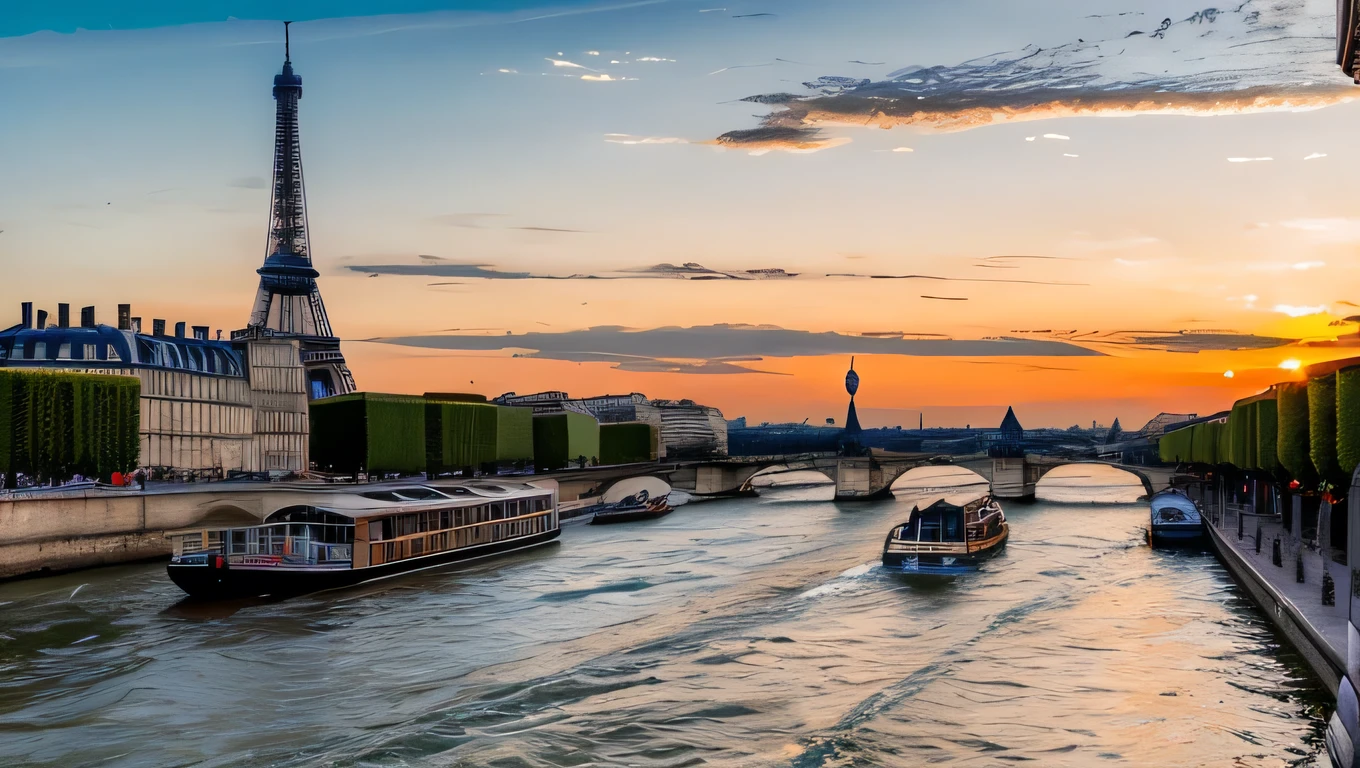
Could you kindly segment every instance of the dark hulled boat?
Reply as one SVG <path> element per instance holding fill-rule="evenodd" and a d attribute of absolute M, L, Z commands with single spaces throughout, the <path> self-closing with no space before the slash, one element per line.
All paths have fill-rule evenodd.
<path fill-rule="evenodd" d="M 560 535 L 555 491 L 497 480 L 396 485 L 384 488 L 348 489 L 281 488 L 268 503 L 276 509 L 261 524 L 208 527 L 170 532 L 174 552 L 167 568 L 170 578 L 192 597 L 210 599 L 267 595 L 286 596 L 342 587 L 467 560 L 478 559 L 547 544 Z"/>
<path fill-rule="evenodd" d="M 941 498 L 925 506 L 914 506 L 908 521 L 892 529 L 885 542 L 882 561 L 885 568 L 912 573 L 953 574 L 976 570 L 982 562 L 1000 552 L 1007 541 L 1009 529 L 1000 505 L 989 495 L 984 494 L 968 500 Z"/>
<path fill-rule="evenodd" d="M 668 494 L 653 495 L 645 488 L 616 502 L 606 503 L 595 513 L 590 522 L 593 525 L 628 522 L 660 518 L 674 510 L 668 503 Z"/>

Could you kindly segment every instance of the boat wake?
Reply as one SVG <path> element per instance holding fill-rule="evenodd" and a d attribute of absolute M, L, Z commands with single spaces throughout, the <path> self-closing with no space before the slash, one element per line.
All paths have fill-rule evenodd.
<path fill-rule="evenodd" d="M 841 593 L 868 585 L 860 579 L 878 568 L 878 564 L 872 562 L 856 566 L 841 573 L 828 582 L 801 593 L 798 597 L 806 599 Z"/>

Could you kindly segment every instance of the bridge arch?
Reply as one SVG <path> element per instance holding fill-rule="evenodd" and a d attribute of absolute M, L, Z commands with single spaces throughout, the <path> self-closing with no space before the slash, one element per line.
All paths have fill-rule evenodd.
<path fill-rule="evenodd" d="M 1147 475 L 1134 467 L 1119 465 L 1101 461 L 1073 461 L 1047 468 L 1035 485 L 1035 497 L 1053 501 L 1085 501 L 1090 499 L 1077 497 L 1077 488 L 1086 491 L 1096 488 L 1115 489 L 1127 487 L 1130 491 L 1130 502 L 1154 493 L 1153 483 Z M 1098 482 L 1083 482 L 1092 480 Z"/>
<path fill-rule="evenodd" d="M 904 472 L 895 479 L 891 486 L 893 492 L 920 493 L 927 493 L 939 488 L 955 488 L 976 485 L 990 484 L 988 478 L 966 467 L 947 464 L 918 466 Z"/>
<path fill-rule="evenodd" d="M 766 484 L 756 483 L 757 478 L 769 478 L 798 473 L 821 476 L 829 484 L 835 484 L 835 475 L 823 468 L 808 464 L 795 463 L 793 464 L 781 464 L 764 466 L 754 472 L 745 480 L 744 487 L 750 489 L 762 487 Z"/>

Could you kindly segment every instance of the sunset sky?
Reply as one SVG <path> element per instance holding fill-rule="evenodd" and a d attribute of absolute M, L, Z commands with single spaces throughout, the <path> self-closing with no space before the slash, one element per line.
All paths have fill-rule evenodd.
<path fill-rule="evenodd" d="M 994 424 L 1011 404 L 1025 427 L 1120 422 L 1133 429 L 1160 410 L 1208 414 L 1291 374 L 1277 366 L 1360 354 L 1332 339 L 1358 336 L 1360 219 L 1348 171 L 1360 158 L 1353 136 L 1360 105 L 1333 61 L 1334 4 L 1327 0 L 1254 1 L 1206 15 L 1201 0 L 1148 2 L 989 0 L 660 0 L 656 2 L 373 2 L 217 3 L 63 4 L 60 11 L 32 4 L 0 22 L 0 310 L 18 321 L 18 302 L 96 304 L 105 323 L 123 301 L 138 315 L 231 329 L 245 326 L 264 254 L 274 113 L 269 87 L 283 60 L 281 16 L 293 17 L 292 60 L 305 85 L 300 110 L 313 252 L 330 318 L 361 389 L 392 392 L 565 390 L 576 396 L 630 392 L 695 400 L 755 421 L 844 419 L 843 373 L 854 353 L 865 426 Z"/>

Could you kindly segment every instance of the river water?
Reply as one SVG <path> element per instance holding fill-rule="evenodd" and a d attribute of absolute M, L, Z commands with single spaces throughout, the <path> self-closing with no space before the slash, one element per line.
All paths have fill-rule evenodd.
<path fill-rule="evenodd" d="M 206 766 L 788 766 L 1043 765 L 1229 766 L 1326 765 L 1321 743 L 1328 698 L 1210 554 L 1153 552 L 1144 543 L 1145 506 L 1137 504 L 1010 504 L 1011 542 L 981 573 L 942 581 L 886 573 L 876 565 L 884 536 L 910 511 L 910 499 L 835 505 L 827 488 L 768 489 L 761 498 L 691 504 L 656 522 L 610 526 L 568 525 L 558 546 L 489 563 L 292 600 L 206 607 L 184 604 L 160 564 L 111 568 L 0 585 L 0 765 Z"/>

